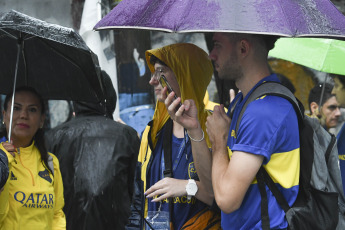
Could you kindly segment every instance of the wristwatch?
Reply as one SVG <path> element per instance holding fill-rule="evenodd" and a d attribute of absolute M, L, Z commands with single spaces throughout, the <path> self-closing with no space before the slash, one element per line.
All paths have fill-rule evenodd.
<path fill-rule="evenodd" d="M 196 182 L 194 181 L 196 180 L 190 179 L 189 179 L 187 186 L 186 184 L 187 200 L 190 201 L 193 195 L 194 197 L 196 193 L 197 193 L 198 189 Z"/>

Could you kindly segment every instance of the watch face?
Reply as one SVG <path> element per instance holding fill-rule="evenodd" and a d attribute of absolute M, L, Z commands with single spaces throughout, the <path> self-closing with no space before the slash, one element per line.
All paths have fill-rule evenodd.
<path fill-rule="evenodd" d="M 195 195 L 197 191 L 197 185 L 192 183 L 188 183 L 186 188 L 188 196 L 189 195 Z"/>

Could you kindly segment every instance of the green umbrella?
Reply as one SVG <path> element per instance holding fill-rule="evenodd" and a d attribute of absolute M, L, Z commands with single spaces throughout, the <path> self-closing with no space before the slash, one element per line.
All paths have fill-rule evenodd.
<path fill-rule="evenodd" d="M 345 66 L 344 62 L 345 58 L 345 41 L 343 41 L 332 39 L 310 38 L 281 38 L 276 41 L 275 48 L 269 52 L 269 56 L 275 57 L 289 61 L 312 68 L 319 71 L 336 74 L 345 75 Z"/>

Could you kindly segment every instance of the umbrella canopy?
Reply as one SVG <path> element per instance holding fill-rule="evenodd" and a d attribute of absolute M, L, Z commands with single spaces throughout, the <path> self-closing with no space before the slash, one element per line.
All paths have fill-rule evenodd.
<path fill-rule="evenodd" d="M 275 57 L 289 61 L 309 67 L 322 72 L 345 75 L 345 69 L 344 65 L 345 55 L 345 41 L 343 41 L 332 39 L 310 38 L 281 38 L 276 41 L 274 49 L 269 52 L 269 56 Z"/>
<path fill-rule="evenodd" d="M 186 1 L 178 0 L 122 0 L 112 11 L 96 24 L 95 29 L 134 28 L 140 29 L 159 30 L 169 32 L 227 32 L 265 34 L 292 37 L 302 37 L 307 36 L 316 37 L 338 37 L 345 38 L 345 18 L 329 0 L 249 0 L 245 1 L 231 0 L 192 0 Z"/>
<path fill-rule="evenodd" d="M 45 99 L 68 100 L 99 102 L 104 98 L 102 88 L 100 82 L 100 71 L 97 57 L 87 46 L 79 35 L 72 29 L 48 23 L 12 10 L 7 13 L 0 15 L 0 93 L 7 94 L 11 92 L 15 87 L 26 86 L 35 88 Z"/>

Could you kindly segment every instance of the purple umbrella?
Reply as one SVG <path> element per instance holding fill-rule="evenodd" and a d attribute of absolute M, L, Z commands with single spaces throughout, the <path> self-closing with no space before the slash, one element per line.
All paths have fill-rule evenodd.
<path fill-rule="evenodd" d="M 330 37 L 345 38 L 345 18 L 329 0 L 248 0 L 244 1 L 234 0 L 130 0 L 123 0 L 107 15 L 95 26 L 95 30 L 123 28 L 158 30 L 169 32 L 230 32 L 264 34 L 275 35 L 289 37 Z"/>

